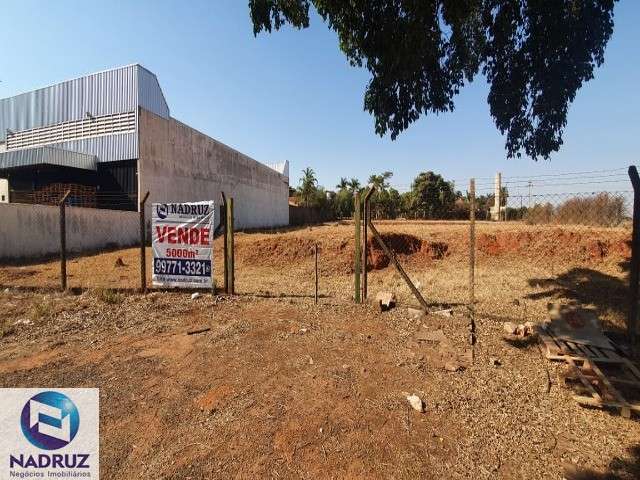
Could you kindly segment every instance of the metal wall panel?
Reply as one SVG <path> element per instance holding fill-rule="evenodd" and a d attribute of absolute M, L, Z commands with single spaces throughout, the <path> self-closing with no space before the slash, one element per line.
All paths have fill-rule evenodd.
<path fill-rule="evenodd" d="M 94 137 L 55 144 L 53 146 L 73 151 L 97 156 L 99 162 L 104 162 L 135 159 L 138 159 L 138 134 L 134 131 L 133 133 L 110 135 Z"/>
<path fill-rule="evenodd" d="M 139 65 L 131 65 L 89 75 L 12 97 L 0 100 L 0 141 L 6 140 L 6 129 L 18 131 L 58 124 L 67 121 L 84 119 L 87 111 L 96 116 L 133 111 L 139 106 L 168 119 L 169 110 L 155 75 Z M 101 161 L 105 160 L 99 155 Z"/>
<path fill-rule="evenodd" d="M 95 156 L 80 153 L 51 147 L 38 147 L 37 148 L 9 151 L 0 153 L 0 170 L 5 169 L 41 164 L 57 165 L 96 171 L 97 165 L 97 160 Z"/>
<path fill-rule="evenodd" d="M 170 111 L 163 93 L 156 76 L 154 74 L 143 67 L 139 66 L 138 71 L 138 102 L 141 107 L 164 118 L 168 119 L 170 115 Z"/>

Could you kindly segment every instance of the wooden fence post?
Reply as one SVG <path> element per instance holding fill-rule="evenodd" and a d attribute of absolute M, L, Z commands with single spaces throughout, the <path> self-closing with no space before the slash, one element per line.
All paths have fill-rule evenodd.
<path fill-rule="evenodd" d="M 67 288 L 66 258 L 66 220 L 65 203 L 70 193 L 70 189 L 66 191 L 59 203 L 60 232 L 60 269 L 61 290 L 64 292 Z"/>
<path fill-rule="evenodd" d="M 315 262 L 315 293 L 314 297 L 316 306 L 318 303 L 318 245 L 316 242 L 314 246 Z"/>
<path fill-rule="evenodd" d="M 469 341 L 472 346 L 475 342 L 475 250 L 476 246 L 475 229 L 475 179 L 470 179 L 469 192 L 469 205 L 470 211 L 469 218 L 470 222 L 469 243 L 469 308 L 470 330 Z"/>
<path fill-rule="evenodd" d="M 640 178 L 636 166 L 630 166 L 628 172 L 634 191 L 632 231 L 632 251 L 630 263 L 627 328 L 632 355 L 637 358 L 640 353 L 638 350 L 638 305 L 640 270 Z"/>
<path fill-rule="evenodd" d="M 227 293 L 233 295 L 235 294 L 234 276 L 234 225 L 233 202 L 233 198 L 231 197 L 227 200 L 226 219 L 226 235 L 225 235 L 227 255 Z"/>
<path fill-rule="evenodd" d="M 223 261 L 224 277 L 223 281 L 224 287 L 224 291 L 227 295 L 229 293 L 228 278 L 228 266 L 227 237 L 227 201 L 224 192 L 221 193 L 222 204 L 220 210 L 221 217 L 220 221 L 223 226 Z"/>
<path fill-rule="evenodd" d="M 362 281 L 362 297 L 363 301 L 366 301 L 368 296 L 368 225 L 371 217 L 370 210 L 370 197 L 375 190 L 376 189 L 372 185 L 365 195 L 363 204 L 364 204 L 363 234 L 362 270 L 363 274 Z"/>
<path fill-rule="evenodd" d="M 140 267 L 141 291 L 143 294 L 147 292 L 146 265 L 146 233 L 145 210 L 145 205 L 150 193 L 148 190 L 139 204 L 140 239 Z"/>
<path fill-rule="evenodd" d="M 361 303 L 361 286 L 360 282 L 361 268 L 361 213 L 360 196 L 359 192 L 355 192 L 354 201 L 354 213 L 355 235 L 355 247 L 354 270 L 354 297 L 355 303 Z"/>
<path fill-rule="evenodd" d="M 428 313 L 428 306 L 425 299 L 415 286 L 400 264 L 396 256 L 388 247 L 375 227 L 372 222 L 369 222 L 369 227 L 373 236 L 376 240 L 384 252 L 390 259 L 410 289 L 414 296 L 418 301 L 424 311 Z"/>

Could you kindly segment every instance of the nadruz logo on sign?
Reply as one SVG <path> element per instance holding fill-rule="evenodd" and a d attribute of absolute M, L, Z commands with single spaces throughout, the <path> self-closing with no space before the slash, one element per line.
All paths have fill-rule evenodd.
<path fill-rule="evenodd" d="M 80 415 L 78 409 L 72 400 L 64 394 L 53 391 L 45 391 L 35 395 L 26 402 L 22 410 L 20 418 L 20 425 L 25 438 L 35 447 L 45 450 L 58 450 L 70 444 L 77 435 L 80 424 Z M 90 454 L 49 454 L 27 455 L 23 454 L 9 455 L 10 468 L 47 468 L 86 469 L 90 468 L 89 461 Z"/>
<path fill-rule="evenodd" d="M 158 218 L 163 219 L 167 218 L 168 215 L 187 215 L 193 217 L 200 217 L 207 216 L 209 212 L 209 205 L 205 204 L 191 204 L 181 203 L 167 204 L 161 203 L 163 204 L 156 204 L 156 213 Z"/>

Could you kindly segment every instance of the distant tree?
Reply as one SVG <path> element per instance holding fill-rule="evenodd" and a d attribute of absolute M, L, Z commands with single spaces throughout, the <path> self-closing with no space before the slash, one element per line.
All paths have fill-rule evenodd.
<path fill-rule="evenodd" d="M 351 178 L 348 183 L 348 186 L 350 190 L 354 193 L 357 191 L 359 191 L 361 189 L 361 185 L 358 179 L 354 178 Z"/>
<path fill-rule="evenodd" d="M 379 175 L 374 174 L 369 177 L 368 184 L 375 188 L 375 190 L 370 199 L 370 204 L 373 218 L 394 218 L 396 213 L 397 205 L 396 206 L 390 193 L 390 186 L 388 181 L 394 174 L 388 170 Z"/>
<path fill-rule="evenodd" d="M 390 133 L 392 139 L 423 115 L 453 111 L 455 95 L 480 72 L 489 84 L 488 104 L 496 126 L 505 137 L 508 157 L 528 155 L 535 159 L 548 157 L 560 148 L 569 105 L 582 85 L 593 78 L 595 68 L 604 62 L 604 51 L 613 31 L 614 0 L 373 0 L 348 1 L 324 0 L 249 0 L 250 14 L 255 35 L 262 31 L 270 32 L 288 23 L 300 29 L 309 27 L 309 8 L 313 4 L 318 13 L 338 35 L 340 48 L 353 66 L 366 67 L 371 76 L 364 98 L 364 108 L 375 117 L 375 132 L 380 135 Z"/>
<path fill-rule="evenodd" d="M 405 218 L 409 218 L 413 219 L 416 218 L 416 214 L 413 209 L 414 200 L 413 199 L 413 192 L 411 191 L 400 194 L 400 210 L 399 214 Z"/>
<path fill-rule="evenodd" d="M 300 180 L 300 186 L 298 189 L 298 194 L 301 200 L 302 206 L 311 206 L 312 201 L 317 194 L 317 180 L 315 176 L 315 172 L 311 168 L 307 167 L 302 172 L 302 176 Z"/>
<path fill-rule="evenodd" d="M 349 184 L 348 180 L 344 177 L 341 177 L 340 182 L 336 185 L 336 189 L 339 191 L 348 189 L 349 188 Z"/>
<path fill-rule="evenodd" d="M 412 199 L 411 208 L 416 215 L 422 218 L 435 219 L 449 218 L 452 213 L 456 197 L 452 183 L 445 181 L 441 175 L 428 171 L 419 174 L 414 180 L 412 186 Z"/>
<path fill-rule="evenodd" d="M 354 195 L 352 191 L 346 188 L 339 190 L 336 194 L 333 200 L 333 209 L 334 215 L 338 218 L 349 218 L 353 215 L 354 205 Z"/>

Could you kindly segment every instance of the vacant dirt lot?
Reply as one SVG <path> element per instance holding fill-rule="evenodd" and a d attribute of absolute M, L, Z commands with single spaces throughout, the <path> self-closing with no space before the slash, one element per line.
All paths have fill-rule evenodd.
<path fill-rule="evenodd" d="M 57 263 L 0 267 L 0 284 L 12 288 L 0 295 L 0 386 L 99 386 L 101 394 L 101 468 L 104 479 L 150 478 L 548 478 L 638 478 L 640 474 L 640 424 L 606 411 L 578 407 L 558 379 L 559 367 L 542 359 L 535 342 L 516 343 L 503 338 L 502 321 L 543 320 L 549 301 L 578 302 L 597 311 L 612 334 L 619 334 L 623 324 L 628 231 L 482 224 L 478 225 L 477 318 L 478 339 L 471 362 L 455 373 L 445 370 L 437 346 L 419 339 L 425 333 L 442 329 L 451 343 L 452 356 L 468 359 L 466 307 L 468 228 L 465 224 L 381 222 L 379 226 L 430 303 L 453 305 L 454 317 L 413 317 L 404 306 L 417 303 L 377 249 L 371 255 L 370 293 L 389 288 L 398 293 L 402 306 L 385 313 L 352 304 L 352 225 L 335 224 L 292 231 L 237 234 L 237 289 L 241 295 L 232 299 L 206 294 L 193 301 L 187 293 L 116 294 L 108 288 L 135 287 L 139 278 L 135 249 L 77 258 L 70 263 L 70 285 L 101 287 L 73 294 L 25 291 L 14 286 L 56 284 Z M 312 246 L 317 241 L 321 248 L 321 305 L 312 303 L 313 269 Z M 404 397 L 415 392 L 426 402 L 426 413 L 412 411 Z M 211 328 L 202 334 L 186 335 L 188 329 Z M 124 260 L 125 267 L 115 267 L 116 258 Z"/>
<path fill-rule="evenodd" d="M 532 226 L 516 223 L 477 222 L 476 300 L 479 313 L 489 316 L 538 321 L 546 315 L 548 301 L 557 299 L 577 301 L 594 308 L 609 327 L 619 329 L 624 325 L 627 265 L 630 254 L 630 230 L 582 227 Z M 306 228 L 236 234 L 236 291 L 240 294 L 267 297 L 302 297 L 312 295 L 314 286 L 313 244 L 318 243 L 320 250 L 320 293 L 324 301 L 348 303 L 353 297 L 354 224 L 339 222 Z M 469 228 L 467 222 L 380 221 L 376 226 L 400 258 L 405 268 L 430 303 L 461 304 L 468 301 Z M 67 266 L 69 286 L 113 289 L 138 288 L 140 284 L 139 249 L 134 248 L 72 258 Z M 0 265 L 0 286 L 58 287 L 60 263 L 51 261 L 16 266 Z M 402 304 L 416 304 L 409 290 L 374 240 L 370 239 L 372 271 L 369 276 L 370 292 L 374 294 L 381 289 L 394 289 Z M 215 241 L 215 277 L 219 283 L 222 278 L 222 241 Z M 151 248 L 147 252 L 147 279 L 151 281 Z M 115 266 L 118 259 L 123 260 L 124 266 Z"/>

